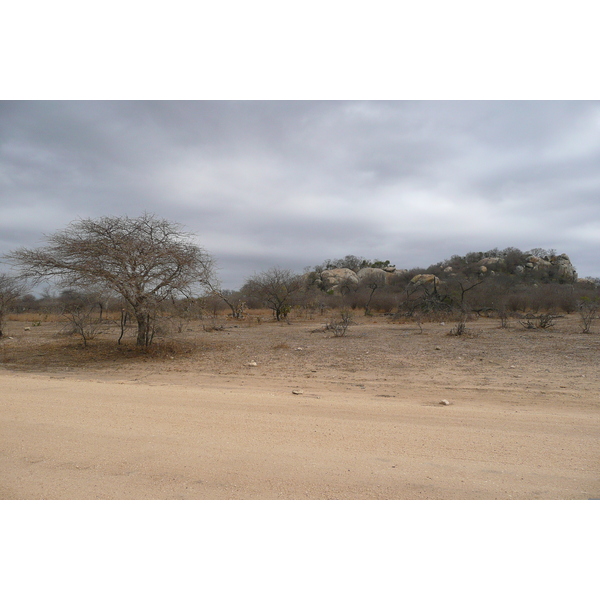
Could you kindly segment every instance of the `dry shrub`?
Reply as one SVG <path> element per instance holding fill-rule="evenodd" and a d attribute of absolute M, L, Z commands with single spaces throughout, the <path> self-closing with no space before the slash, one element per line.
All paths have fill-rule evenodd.
<path fill-rule="evenodd" d="M 338 317 L 331 319 L 326 323 L 325 327 L 325 331 L 332 331 L 335 338 L 336 337 L 344 337 L 346 334 L 349 327 L 355 323 L 352 320 L 352 316 L 351 312 L 346 310 L 340 312 Z"/>
<path fill-rule="evenodd" d="M 211 319 L 208 323 L 204 323 L 202 327 L 205 332 L 225 331 L 225 326 L 217 321 L 216 319 Z"/>
<path fill-rule="evenodd" d="M 467 328 L 466 324 L 470 317 L 464 313 L 458 322 L 450 331 L 447 335 L 452 336 L 473 337 L 477 337 L 480 332 L 476 332 L 471 329 Z"/>
<path fill-rule="evenodd" d="M 578 307 L 578 311 L 580 316 L 582 329 L 582 333 L 590 333 L 592 324 L 597 315 L 597 313 L 600 307 L 600 303 L 591 301 L 590 300 L 587 300 L 579 302 Z"/>
<path fill-rule="evenodd" d="M 532 314 L 527 314 L 525 317 L 525 321 L 518 321 L 525 329 L 533 330 L 531 329 L 544 329 L 544 330 L 552 328 L 555 324 L 556 316 L 551 314 L 541 314 L 537 316 Z"/>
<path fill-rule="evenodd" d="M 550 314 L 543 314 L 538 317 L 539 322 L 538 327 L 542 329 L 549 329 L 555 325 L 555 316 Z"/>
<path fill-rule="evenodd" d="M 469 331 L 466 326 L 466 320 L 461 320 L 460 322 L 456 324 L 456 326 L 452 328 L 448 334 L 448 335 L 453 336 L 461 336 L 466 335 Z"/>

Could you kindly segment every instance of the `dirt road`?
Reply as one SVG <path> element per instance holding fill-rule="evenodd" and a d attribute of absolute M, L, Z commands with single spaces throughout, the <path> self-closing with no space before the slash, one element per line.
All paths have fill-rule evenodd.
<path fill-rule="evenodd" d="M 365 384 L 338 385 L 318 378 L 306 381 L 301 391 L 290 381 L 266 377 L 236 381 L 213 374 L 194 374 L 176 383 L 165 374 L 152 384 L 129 378 L 77 377 L 0 371 L 0 499 L 585 499 L 600 496 L 600 420 L 597 405 L 558 401 L 546 403 L 519 401 L 514 394 L 488 393 L 476 390 L 445 391 L 450 405 L 440 405 L 439 390 L 404 385 L 389 395 L 390 381 L 383 387 Z"/>

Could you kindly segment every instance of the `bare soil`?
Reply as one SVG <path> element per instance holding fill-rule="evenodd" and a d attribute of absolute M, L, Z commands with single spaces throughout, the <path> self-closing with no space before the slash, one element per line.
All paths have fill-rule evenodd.
<path fill-rule="evenodd" d="M 558 319 L 552 330 L 526 330 L 514 320 L 508 329 L 500 329 L 498 320 L 483 318 L 467 323 L 466 336 L 448 336 L 455 323 L 401 324 L 382 317 L 358 318 L 345 337 L 333 337 L 318 318 L 279 323 L 264 320 L 238 323 L 221 319 L 216 330 L 199 321 L 189 323 L 170 341 L 158 341 L 149 354 L 135 350 L 130 341 L 117 347 L 115 330 L 91 341 L 86 349 L 77 339 L 61 334 L 61 323 L 10 321 L 0 345 L 0 499 L 600 499 L 600 337 L 597 324 L 591 334 L 581 334 L 577 315 Z"/>

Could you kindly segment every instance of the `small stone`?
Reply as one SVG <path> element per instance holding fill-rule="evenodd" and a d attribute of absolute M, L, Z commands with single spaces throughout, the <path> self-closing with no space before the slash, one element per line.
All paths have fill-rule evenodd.
<path fill-rule="evenodd" d="M 246 362 L 246 366 L 251 367 L 256 367 L 258 366 L 256 362 L 255 361 L 251 361 L 247 363 Z"/>
<path fill-rule="evenodd" d="M 447 406 L 451 404 L 449 401 L 444 399 L 445 400 L 442 400 L 438 403 L 441 405 Z"/>
<path fill-rule="evenodd" d="M 29 327 L 24 327 L 24 331 L 29 331 L 32 329 Z"/>
<path fill-rule="evenodd" d="M 435 349 L 437 351 L 441 350 L 441 347 L 440 346 L 436 346 Z"/>
<path fill-rule="evenodd" d="M 301 390 L 292 390 L 292 394 L 298 395 L 302 395 L 303 393 L 303 391 Z"/>

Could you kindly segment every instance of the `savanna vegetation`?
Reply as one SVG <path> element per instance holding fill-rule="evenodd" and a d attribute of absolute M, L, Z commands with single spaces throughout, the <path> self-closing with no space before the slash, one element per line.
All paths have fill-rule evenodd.
<path fill-rule="evenodd" d="M 13 266 L 13 275 L 0 274 L 0 338 L 7 319 L 29 322 L 31 327 L 52 319 L 64 323 L 64 333 L 77 336 L 85 346 L 97 337 L 111 336 L 117 346 L 134 340 L 139 348 L 149 348 L 155 339 L 167 339 L 183 331 L 191 321 L 202 320 L 206 332 L 223 328 L 219 321 L 273 320 L 287 323 L 302 319 L 322 319 L 336 335 L 345 335 L 353 313 L 418 323 L 430 320 L 457 321 L 459 333 L 469 319 L 481 317 L 496 318 L 502 328 L 511 320 L 528 328 L 551 328 L 557 316 L 579 312 L 582 332 L 591 333 L 600 305 L 600 279 L 579 279 L 567 256 L 538 247 L 525 252 L 513 247 L 456 255 L 425 268 L 399 269 L 388 260 L 370 260 L 352 255 L 327 260 L 298 274 L 276 266 L 248 277 L 239 290 L 224 290 L 216 279 L 213 259 L 181 226 L 145 213 L 139 218 L 111 217 L 75 221 L 64 230 L 48 236 L 45 245 L 37 249 L 20 248 L 5 256 L 3 261 Z M 41 295 L 28 294 L 28 289 L 45 281 L 49 285 Z"/>

